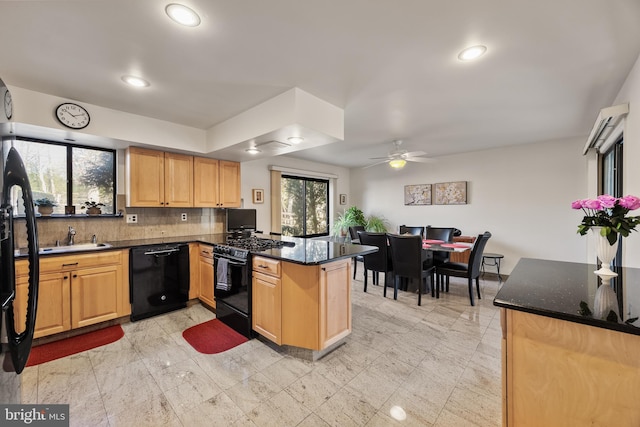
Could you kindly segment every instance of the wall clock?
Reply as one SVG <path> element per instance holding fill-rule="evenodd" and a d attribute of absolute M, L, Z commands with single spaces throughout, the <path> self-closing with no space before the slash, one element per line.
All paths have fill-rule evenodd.
<path fill-rule="evenodd" d="M 74 103 L 63 103 L 56 107 L 55 114 L 56 112 L 56 117 L 61 124 L 72 129 L 82 129 L 89 125 L 90 120 L 90 116 L 87 110 L 83 107 Z"/>
<path fill-rule="evenodd" d="M 8 88 L 4 94 L 3 101 L 5 115 L 7 119 L 11 119 L 12 117 L 12 97 L 10 91 L 9 92 Z"/>

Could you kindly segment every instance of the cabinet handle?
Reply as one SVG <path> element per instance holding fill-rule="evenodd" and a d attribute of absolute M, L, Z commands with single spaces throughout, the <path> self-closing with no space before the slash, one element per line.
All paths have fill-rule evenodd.
<path fill-rule="evenodd" d="M 326 271 L 326 268 L 322 267 L 321 269 L 322 271 Z"/>
<path fill-rule="evenodd" d="M 69 278 L 68 276 L 63 276 L 64 281 L 65 280 Z"/>
<path fill-rule="evenodd" d="M 74 266 L 78 265 L 78 262 L 73 263 L 63 264 L 62 263 L 62 267 Z"/>
<path fill-rule="evenodd" d="M 77 274 L 75 274 L 71 277 L 76 278 L 78 277 Z"/>
<path fill-rule="evenodd" d="M 265 269 L 269 267 L 265 265 L 258 265 L 259 268 L 265 268 Z"/>

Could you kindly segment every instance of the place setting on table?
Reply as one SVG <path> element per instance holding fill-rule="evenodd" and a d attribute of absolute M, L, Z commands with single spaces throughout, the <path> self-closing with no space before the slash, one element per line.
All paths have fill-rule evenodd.
<path fill-rule="evenodd" d="M 469 250 L 473 247 L 473 243 L 452 243 L 446 242 L 442 240 L 432 239 L 422 239 L 422 248 L 433 251 L 458 252 L 463 252 Z"/>

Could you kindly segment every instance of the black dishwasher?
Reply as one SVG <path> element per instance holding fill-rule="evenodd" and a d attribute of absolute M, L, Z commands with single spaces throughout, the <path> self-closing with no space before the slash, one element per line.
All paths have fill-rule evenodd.
<path fill-rule="evenodd" d="M 190 275 L 189 270 L 189 244 L 176 244 L 174 245 L 143 246 L 130 249 L 130 302 L 132 307 L 131 320 L 135 321 L 185 307 L 188 300 Z"/>

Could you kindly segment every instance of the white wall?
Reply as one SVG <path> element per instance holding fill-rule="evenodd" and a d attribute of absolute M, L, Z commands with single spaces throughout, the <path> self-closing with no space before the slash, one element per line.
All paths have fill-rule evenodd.
<path fill-rule="evenodd" d="M 280 156 L 267 159 L 250 161 L 241 163 L 241 181 L 242 188 L 241 193 L 243 200 L 243 208 L 255 208 L 257 212 L 257 228 L 268 234 L 271 229 L 270 221 L 271 209 L 270 173 L 269 166 L 273 165 L 282 167 L 334 175 L 338 177 L 332 180 L 334 187 L 330 188 L 331 205 L 333 209 L 330 213 L 330 218 L 334 218 L 336 209 L 341 210 L 345 207 L 338 204 L 338 194 L 349 194 L 350 179 L 349 174 L 349 169 L 336 166 L 302 160 L 284 156 Z M 261 204 L 252 204 L 252 188 L 265 190 L 265 201 Z"/>
<path fill-rule="evenodd" d="M 365 169 L 353 169 L 351 175 L 351 195 L 354 202 L 367 214 L 377 214 L 386 217 L 395 231 L 400 224 L 454 227 L 461 229 L 464 235 L 476 235 L 489 230 L 492 234 L 485 251 L 504 253 L 503 271 L 509 274 L 521 256 L 579 262 L 587 262 L 586 239 L 575 233 L 582 214 L 571 209 L 570 204 L 573 200 L 586 197 L 587 185 L 587 172 L 586 159 L 582 156 L 583 138 L 576 139 L 530 144 L 468 153 L 438 158 L 435 162 L 427 164 L 410 163 L 401 170 L 393 170 L 386 165 Z M 468 181 L 468 204 L 441 206 L 404 206 L 404 185 L 437 183 L 448 181 Z"/>
<path fill-rule="evenodd" d="M 640 156 L 640 57 L 639 57 L 612 105 L 629 102 L 629 112 L 625 121 L 624 140 L 623 189 L 625 194 L 632 194 L 640 197 L 640 170 L 638 163 Z M 629 267 L 640 267 L 640 232 L 635 232 L 623 241 L 623 265 Z M 632 214 L 640 215 L 640 211 L 636 211 Z"/>

